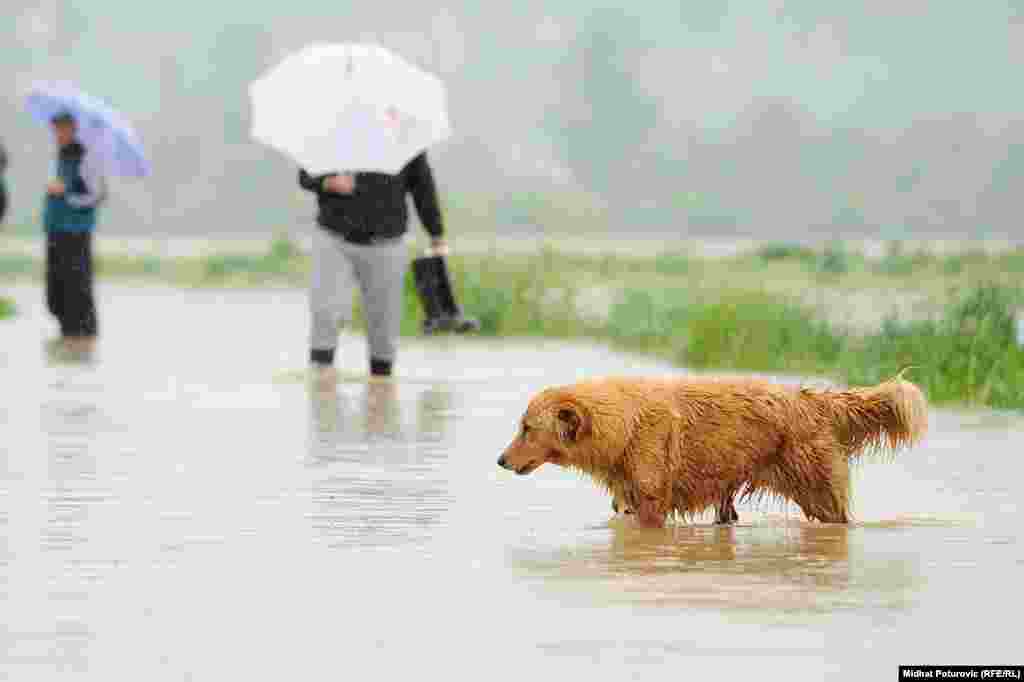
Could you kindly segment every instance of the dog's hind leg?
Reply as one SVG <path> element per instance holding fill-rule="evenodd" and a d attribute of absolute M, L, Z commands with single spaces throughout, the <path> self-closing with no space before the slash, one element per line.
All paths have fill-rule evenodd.
<path fill-rule="evenodd" d="M 846 511 L 835 506 L 834 500 L 829 500 L 827 491 L 819 491 L 810 495 L 801 495 L 794 500 L 808 519 L 828 523 L 848 524 L 849 520 Z M 821 496 L 823 492 L 826 497 Z"/>
<path fill-rule="evenodd" d="M 799 505 L 804 513 L 809 519 L 829 523 L 845 524 L 849 522 L 848 512 L 849 484 L 849 465 L 845 456 L 839 453 L 824 453 L 817 461 L 825 465 L 815 469 L 810 477 L 804 480 L 803 485 L 791 489 L 788 496 Z"/>
<path fill-rule="evenodd" d="M 845 524 L 849 522 L 848 511 L 849 507 L 850 479 L 850 473 L 849 462 L 845 454 L 837 453 L 832 457 L 831 475 L 829 479 L 830 495 L 832 501 L 831 510 L 832 523 L 841 523 Z"/>
<path fill-rule="evenodd" d="M 729 489 L 723 496 L 716 505 L 716 519 L 715 523 L 721 525 L 728 525 L 739 521 L 739 517 L 735 508 L 734 497 L 738 491 L 734 489 Z"/>

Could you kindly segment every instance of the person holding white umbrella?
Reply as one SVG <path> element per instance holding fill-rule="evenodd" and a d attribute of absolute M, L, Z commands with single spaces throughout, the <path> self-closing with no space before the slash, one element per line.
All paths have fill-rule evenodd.
<path fill-rule="evenodd" d="M 407 248 L 402 238 L 407 229 L 406 195 L 412 195 L 421 223 L 430 235 L 432 251 L 439 253 L 445 251 L 444 230 L 434 179 L 425 153 L 421 153 L 395 175 L 372 172 L 330 173 L 313 176 L 303 169 L 299 171 L 299 185 L 317 195 L 319 208 L 318 225 L 313 238 L 313 261 L 310 306 L 311 312 L 310 361 L 322 381 L 332 381 L 339 325 L 350 321 L 354 287 L 360 290 L 367 323 L 370 375 L 391 376 L 396 353 L 402 313 L 404 276 L 407 264 Z"/>
<path fill-rule="evenodd" d="M 403 305 L 403 285 L 408 257 L 404 241 L 408 220 L 407 197 L 411 195 L 420 219 L 431 240 L 431 253 L 446 254 L 443 222 L 433 175 L 425 150 L 450 134 L 442 82 L 380 46 L 360 44 L 314 44 L 288 57 L 249 87 L 253 106 L 252 136 L 289 156 L 300 165 L 299 185 L 317 196 L 319 211 L 313 238 L 311 293 L 310 362 L 321 385 L 334 383 L 334 365 L 339 326 L 351 320 L 353 293 L 358 286 L 367 320 L 369 367 L 371 376 L 390 376 L 395 359 Z"/>

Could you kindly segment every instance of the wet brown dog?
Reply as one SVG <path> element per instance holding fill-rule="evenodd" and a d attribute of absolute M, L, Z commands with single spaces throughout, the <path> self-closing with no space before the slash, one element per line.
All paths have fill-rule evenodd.
<path fill-rule="evenodd" d="M 526 475 L 547 462 L 583 472 L 610 491 L 614 508 L 634 511 L 643 525 L 660 527 L 673 512 L 687 517 L 715 506 L 719 524 L 735 521 L 734 497 L 777 497 L 795 501 L 809 519 L 837 523 L 849 522 L 849 462 L 868 451 L 891 453 L 919 441 L 927 429 L 927 404 L 920 390 L 900 376 L 876 386 L 839 391 L 791 387 L 755 379 L 675 378 L 603 378 L 546 390 L 532 399 L 521 421 L 519 433 L 498 460 L 499 466 Z"/>

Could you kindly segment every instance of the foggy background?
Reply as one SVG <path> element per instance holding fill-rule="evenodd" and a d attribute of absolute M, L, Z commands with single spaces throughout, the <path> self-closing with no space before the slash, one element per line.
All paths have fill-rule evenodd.
<path fill-rule="evenodd" d="M 767 238 L 866 236 L 897 238 L 924 236 L 1016 238 L 1024 159 L 1024 95 L 1019 84 L 1024 60 L 1024 12 L 1017 1 L 985 0 L 974 3 L 866 0 L 859 3 L 817 0 L 706 3 L 653 0 L 626 8 L 571 0 L 490 4 L 467 0 L 416 3 L 304 0 L 300 3 L 94 0 L 5 0 L 0 30 L 0 136 L 11 156 L 12 223 L 29 224 L 36 219 L 53 150 L 47 132 L 23 114 L 22 93 L 35 78 L 70 78 L 91 93 L 107 98 L 136 124 L 153 161 L 154 175 L 143 182 L 117 181 L 100 228 L 107 233 L 251 234 L 304 229 L 314 213 L 312 196 L 299 197 L 290 161 L 249 139 L 248 83 L 286 54 L 312 41 L 376 40 L 442 77 L 448 87 L 454 138 L 431 152 L 452 232 L 663 232 L 666 236 L 739 235 Z"/>

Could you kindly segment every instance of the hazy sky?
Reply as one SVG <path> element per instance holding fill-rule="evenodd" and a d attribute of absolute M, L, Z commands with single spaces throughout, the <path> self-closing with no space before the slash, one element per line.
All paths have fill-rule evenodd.
<path fill-rule="evenodd" d="M 559 202 L 564 194 L 588 195 L 622 209 L 617 220 L 646 213 L 661 229 L 753 231 L 814 229 L 915 230 L 983 232 L 1015 229 L 1015 179 L 1020 178 L 1024 96 L 1015 84 L 1024 62 L 1024 15 L 1014 2 L 832 1 L 683 3 L 654 0 L 631 7 L 574 1 L 501 3 L 360 3 L 314 0 L 297 3 L 205 2 L 144 3 L 120 0 L 7 0 L 1 31 L 0 82 L 12 84 L 0 97 L 0 136 L 11 151 L 15 220 L 32 220 L 52 151 L 47 137 L 22 114 L 21 92 L 34 78 L 68 77 L 118 105 L 137 124 L 152 154 L 157 174 L 145 183 L 120 183 L 105 221 L 107 229 L 129 231 L 258 232 L 308 220 L 310 206 L 296 198 L 292 164 L 248 139 L 247 83 L 286 53 L 314 40 L 376 40 L 445 78 L 456 136 L 432 153 L 440 182 L 453 205 L 479 200 L 494 208 L 494 229 L 511 229 L 501 212 L 518 203 Z"/>

